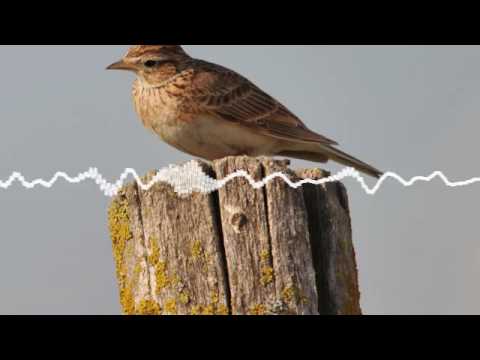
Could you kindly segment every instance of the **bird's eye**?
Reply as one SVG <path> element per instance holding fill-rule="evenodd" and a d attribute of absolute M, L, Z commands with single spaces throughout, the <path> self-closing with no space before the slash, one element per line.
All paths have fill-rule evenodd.
<path fill-rule="evenodd" d="M 146 61 L 144 65 L 148 68 L 152 68 L 156 66 L 159 62 L 153 60 L 150 60 Z"/>

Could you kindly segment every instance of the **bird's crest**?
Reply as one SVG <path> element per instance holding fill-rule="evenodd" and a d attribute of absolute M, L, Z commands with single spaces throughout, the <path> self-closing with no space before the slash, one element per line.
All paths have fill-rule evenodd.
<path fill-rule="evenodd" d="M 142 57 L 146 55 L 153 55 L 169 53 L 170 54 L 182 55 L 186 55 L 186 54 L 181 45 L 136 45 L 131 47 L 128 52 L 126 57 L 131 58 L 135 58 Z"/>

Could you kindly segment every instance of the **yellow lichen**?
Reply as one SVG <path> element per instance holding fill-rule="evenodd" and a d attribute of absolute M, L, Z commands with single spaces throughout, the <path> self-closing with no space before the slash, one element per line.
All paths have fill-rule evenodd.
<path fill-rule="evenodd" d="M 169 299 L 165 304 L 165 313 L 169 315 L 173 315 L 177 314 L 177 303 L 175 299 Z"/>
<path fill-rule="evenodd" d="M 260 280 L 261 284 L 265 287 L 269 285 L 273 282 L 274 278 L 274 270 L 271 265 L 270 260 L 270 253 L 265 250 L 261 252 L 260 257 L 260 261 L 262 266 L 261 269 L 261 276 Z"/>
<path fill-rule="evenodd" d="M 166 289 L 170 284 L 170 280 L 167 273 L 167 266 L 165 262 L 158 262 L 155 267 L 156 283 L 156 292 L 158 296 L 164 289 Z"/>
<path fill-rule="evenodd" d="M 113 202 L 109 210 L 108 217 L 109 229 L 111 236 L 117 276 L 119 284 L 120 294 L 120 300 L 124 313 L 129 314 L 134 313 L 135 309 L 132 292 L 127 285 L 127 272 L 126 265 L 124 261 L 127 244 L 133 237 L 130 228 L 130 224 L 128 212 L 128 203 L 126 199 L 116 199 Z"/>
<path fill-rule="evenodd" d="M 155 270 L 156 284 L 156 294 L 160 295 L 161 292 L 167 288 L 180 282 L 180 278 L 175 275 L 170 278 L 167 271 L 167 264 L 161 260 L 160 249 L 158 245 L 158 241 L 154 236 L 149 239 L 151 246 L 151 252 L 148 258 L 149 263 L 154 266 Z"/>
<path fill-rule="evenodd" d="M 262 251 L 261 255 L 260 255 L 262 263 L 263 262 L 268 262 L 270 259 L 270 255 L 268 251 Z"/>
<path fill-rule="evenodd" d="M 151 253 L 149 257 L 148 258 L 149 263 L 153 265 L 156 265 L 160 260 L 160 250 L 158 246 L 158 241 L 156 238 L 152 237 L 149 240 L 149 241 L 151 245 Z"/>
<path fill-rule="evenodd" d="M 212 293 L 211 300 L 211 301 L 213 305 L 217 305 L 219 302 L 219 297 L 218 293 Z"/>
<path fill-rule="evenodd" d="M 214 255 L 206 252 L 202 245 L 202 241 L 195 241 L 192 246 L 190 250 L 190 254 L 193 261 L 197 266 L 201 266 L 201 271 L 206 274 L 209 272 L 209 267 L 214 261 Z"/>
<path fill-rule="evenodd" d="M 289 303 L 293 301 L 295 299 L 297 291 L 296 290 L 293 286 L 292 286 L 285 288 L 282 292 L 282 300 L 287 303 Z"/>
<path fill-rule="evenodd" d="M 190 302 L 190 298 L 188 294 L 185 292 L 181 292 L 179 296 L 179 301 L 181 304 L 186 305 Z"/>
<path fill-rule="evenodd" d="M 190 315 L 195 315 L 193 316 L 200 315 L 201 315 L 202 311 L 202 307 L 197 305 L 196 305 L 191 308 Z"/>
<path fill-rule="evenodd" d="M 264 266 L 261 270 L 261 283 L 263 286 L 267 286 L 273 282 L 274 276 L 274 270 L 272 267 L 268 266 Z"/>
<path fill-rule="evenodd" d="M 134 281 L 138 281 L 142 272 L 142 265 L 139 261 L 135 266 L 133 273 Z"/>
<path fill-rule="evenodd" d="M 132 235 L 130 229 L 128 210 L 128 204 L 126 200 L 115 200 L 109 210 L 109 228 L 112 240 L 114 255 L 117 267 L 117 271 L 121 274 L 125 249 L 128 241 L 132 239 Z"/>
<path fill-rule="evenodd" d="M 221 305 L 217 307 L 217 309 L 216 314 L 219 315 L 229 315 L 229 311 L 226 305 Z"/>
<path fill-rule="evenodd" d="M 222 315 L 229 315 L 229 311 L 227 306 L 223 304 L 220 305 L 211 303 L 213 304 L 205 306 L 196 305 L 192 307 L 190 311 L 190 315 L 201 315 L 205 316 Z"/>
<path fill-rule="evenodd" d="M 209 315 L 211 316 L 216 314 L 216 310 L 214 305 L 212 304 L 209 305 L 203 308 L 202 313 L 202 315 L 209 316 Z"/>
<path fill-rule="evenodd" d="M 260 305 L 256 305 L 250 308 L 248 312 L 248 315 L 255 315 L 259 316 L 267 314 L 266 313 L 266 309 L 265 305 L 264 305 L 258 304 Z"/>
<path fill-rule="evenodd" d="M 202 245 L 200 241 L 195 241 L 192 247 L 191 251 L 191 255 L 194 260 L 198 260 L 203 254 L 203 250 Z"/>
<path fill-rule="evenodd" d="M 174 274 L 170 277 L 169 282 L 169 284 L 172 286 L 177 286 L 181 284 L 182 282 L 181 278 L 176 274 Z"/>
<path fill-rule="evenodd" d="M 214 256 L 211 254 L 204 254 L 204 259 L 207 265 L 208 264 L 212 264 L 214 260 Z"/>
<path fill-rule="evenodd" d="M 120 300 L 124 315 L 134 315 L 136 311 L 135 306 L 135 300 L 132 291 L 129 287 L 124 287 L 124 288 L 120 290 Z"/>
<path fill-rule="evenodd" d="M 150 300 L 142 300 L 140 303 L 136 312 L 139 315 L 160 315 L 161 313 L 161 309 L 159 305 L 159 304 L 154 301 Z"/>

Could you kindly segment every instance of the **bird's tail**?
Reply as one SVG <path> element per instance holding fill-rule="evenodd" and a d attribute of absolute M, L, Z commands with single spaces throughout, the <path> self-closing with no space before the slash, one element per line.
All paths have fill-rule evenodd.
<path fill-rule="evenodd" d="M 305 151 L 301 150 L 285 151 L 280 153 L 279 155 L 316 162 L 320 162 L 324 163 L 330 160 L 334 161 L 346 166 L 354 168 L 359 171 L 375 178 L 380 178 L 384 173 L 360 160 L 331 146 L 324 145 L 320 145 L 320 149 L 312 151 L 312 150 Z"/>
<path fill-rule="evenodd" d="M 354 168 L 359 171 L 376 178 L 380 178 L 383 174 L 383 172 L 360 160 L 350 155 L 330 146 L 327 146 L 327 155 L 329 159 L 337 162 L 343 165 Z"/>

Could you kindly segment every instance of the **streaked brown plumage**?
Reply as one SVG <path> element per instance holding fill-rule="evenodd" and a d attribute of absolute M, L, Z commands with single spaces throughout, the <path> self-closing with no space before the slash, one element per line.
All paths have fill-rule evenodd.
<path fill-rule="evenodd" d="M 255 157 L 260 156 L 283 156 L 323 163 L 332 160 L 351 167 L 375 177 L 380 177 L 382 173 L 369 165 L 335 148 L 338 143 L 308 129 L 302 121 L 281 104 L 245 78 L 233 71 L 214 64 L 192 58 L 178 45 L 138 45 L 131 48 L 121 61 L 112 65 L 108 69 L 133 71 L 137 76 L 133 89 L 133 96 L 136 110 L 145 126 L 154 132 L 170 145 L 188 154 L 208 160 L 213 160 L 229 156 L 247 155 Z"/>

